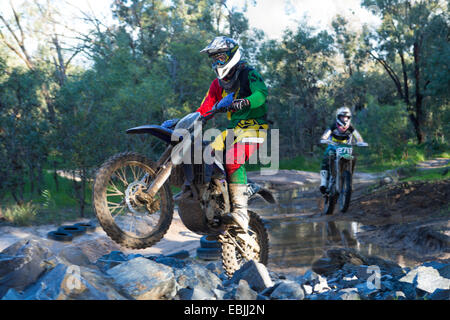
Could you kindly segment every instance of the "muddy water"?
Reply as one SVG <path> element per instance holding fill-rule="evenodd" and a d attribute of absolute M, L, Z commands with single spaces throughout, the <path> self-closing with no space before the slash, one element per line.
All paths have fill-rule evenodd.
<path fill-rule="evenodd" d="M 376 255 L 396 262 L 402 266 L 411 266 L 415 264 L 400 253 L 387 250 L 374 245 L 360 242 L 358 238 L 358 233 L 370 227 L 355 221 L 345 221 L 339 213 L 332 216 L 325 216 L 320 213 L 319 207 L 321 199 L 316 190 L 315 186 L 307 186 L 298 189 L 279 192 L 275 193 L 279 204 L 273 206 L 269 206 L 261 201 L 250 203 L 250 207 L 259 213 L 267 223 L 269 234 L 270 249 L 269 256 L 269 266 L 272 270 L 289 274 L 303 274 L 315 260 L 321 258 L 328 249 L 337 247 L 346 248 L 353 248 L 364 255 Z"/>

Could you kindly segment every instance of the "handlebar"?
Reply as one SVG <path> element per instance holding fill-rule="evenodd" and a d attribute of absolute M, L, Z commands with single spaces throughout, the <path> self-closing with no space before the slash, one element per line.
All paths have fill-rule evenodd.
<path fill-rule="evenodd" d="M 206 121 L 212 118 L 212 116 L 216 114 L 216 113 L 227 112 L 229 107 L 230 107 L 234 99 L 234 93 L 230 93 L 214 105 L 212 109 L 206 113 L 203 117 L 203 121 Z"/>
<path fill-rule="evenodd" d="M 326 144 L 330 145 L 337 146 L 340 144 L 331 140 L 327 140 L 321 139 L 320 142 L 322 144 Z M 358 142 L 355 144 L 349 144 L 353 146 L 364 147 L 368 147 L 368 143 L 364 142 Z"/>

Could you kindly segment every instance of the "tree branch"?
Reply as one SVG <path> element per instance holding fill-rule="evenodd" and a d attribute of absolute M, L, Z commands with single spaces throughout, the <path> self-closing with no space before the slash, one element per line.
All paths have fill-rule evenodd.
<path fill-rule="evenodd" d="M 20 41 L 19 39 L 14 31 L 11 26 L 2 15 L 0 15 L 0 19 L 8 30 L 14 39 L 21 50 L 21 53 L 10 43 L 6 40 L 6 38 L 2 33 L 1 36 L 3 41 L 12 51 L 18 55 L 20 59 L 24 61 L 29 69 L 34 70 L 34 66 L 29 56 L 24 44 L 24 37 L 22 29 L 20 23 L 20 21 L 12 5 L 12 3 L 10 3 L 12 9 L 16 17 L 16 23 L 18 24 L 19 30 L 21 30 L 22 39 Z"/>
<path fill-rule="evenodd" d="M 401 98 L 404 99 L 404 92 L 403 94 L 401 83 L 398 77 L 393 69 L 389 66 L 385 60 L 376 56 L 371 52 L 368 50 L 366 51 L 378 62 L 382 65 L 395 84 L 398 92 Z"/>

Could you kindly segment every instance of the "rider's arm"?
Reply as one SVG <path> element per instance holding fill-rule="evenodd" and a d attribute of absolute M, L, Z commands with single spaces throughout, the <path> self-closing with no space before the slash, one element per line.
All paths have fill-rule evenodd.
<path fill-rule="evenodd" d="M 354 129 L 352 133 L 354 138 L 355 138 L 357 144 L 359 142 L 364 142 L 362 137 L 359 132 L 355 129 Z"/>
<path fill-rule="evenodd" d="M 329 127 L 323 134 L 320 139 L 321 140 L 328 140 L 330 138 L 332 131 Z"/>
<path fill-rule="evenodd" d="M 215 104 L 215 103 L 221 99 L 221 90 L 217 79 L 215 79 L 211 84 L 211 85 L 206 95 L 201 104 L 201 106 L 195 111 L 200 113 L 203 115 L 212 109 L 212 108 Z"/>
<path fill-rule="evenodd" d="M 250 107 L 251 109 L 259 107 L 265 103 L 268 92 L 267 88 L 260 74 L 255 70 L 251 70 L 248 74 L 249 84 L 252 94 L 246 98 L 250 101 Z"/>

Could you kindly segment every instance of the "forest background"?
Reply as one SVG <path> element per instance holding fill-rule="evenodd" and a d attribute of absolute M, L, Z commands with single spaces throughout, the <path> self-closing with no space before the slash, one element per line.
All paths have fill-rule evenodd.
<path fill-rule="evenodd" d="M 360 6 L 380 21 L 377 25 L 354 25 L 355 14 L 336 14 L 328 27 L 313 26 L 306 17 L 300 17 L 294 27 L 287 28 L 276 39 L 259 29 L 250 26 L 247 13 L 259 0 L 242 1 L 242 6 L 234 6 L 225 0 L 110 0 L 109 7 L 111 20 L 102 19 L 101 14 L 81 9 L 67 1 L 36 0 L 32 1 L 16 1 L 0 0 L 0 215 L 23 218 L 24 224 L 38 216 L 45 222 L 66 218 L 91 215 L 91 182 L 96 168 L 112 154 L 129 150 L 143 153 L 156 160 L 165 147 L 157 138 L 126 136 L 125 129 L 144 124 L 158 124 L 167 119 L 181 117 L 199 106 L 214 77 L 208 58 L 198 52 L 216 36 L 223 35 L 235 38 L 242 47 L 245 59 L 261 73 L 269 90 L 268 105 L 271 128 L 279 129 L 280 169 L 318 170 L 324 147 L 318 144 L 320 136 L 331 122 L 338 107 L 347 106 L 353 110 L 353 122 L 371 148 L 359 151 L 358 170 L 376 171 L 413 166 L 420 161 L 435 157 L 450 157 L 448 143 L 450 124 L 449 99 L 450 85 L 449 0 L 362 0 Z M 75 20 L 68 20 L 61 10 L 61 2 L 69 7 L 88 28 L 78 28 Z M 226 118 L 215 117 L 210 126 L 224 128 Z M 269 13 L 260 20 L 282 19 Z"/>

